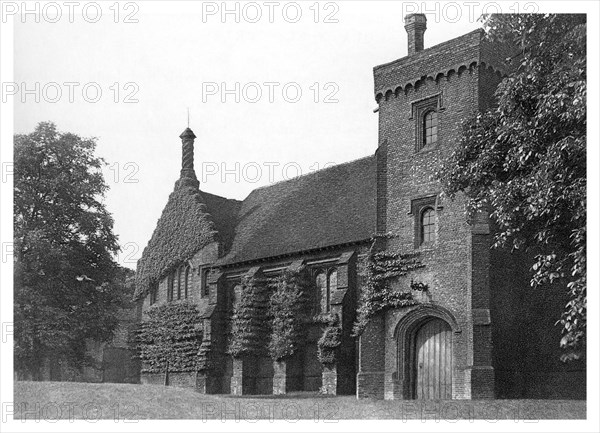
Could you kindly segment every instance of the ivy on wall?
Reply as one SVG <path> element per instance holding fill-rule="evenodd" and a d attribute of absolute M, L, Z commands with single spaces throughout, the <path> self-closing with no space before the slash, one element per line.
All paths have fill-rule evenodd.
<path fill-rule="evenodd" d="M 272 330 L 268 348 L 271 358 L 278 361 L 291 357 L 303 343 L 305 337 L 307 313 L 309 309 L 309 294 L 313 285 L 306 267 L 295 271 L 285 270 L 282 275 L 270 281 L 270 285 L 274 290 L 270 298 L 270 315 L 272 319 Z"/>
<path fill-rule="evenodd" d="M 358 304 L 356 320 L 353 329 L 353 335 L 358 336 L 363 332 L 369 321 L 375 315 L 388 309 L 408 307 L 418 304 L 410 291 L 397 291 L 390 286 L 390 282 L 424 266 L 419 259 L 419 253 L 397 254 L 385 251 L 376 251 L 375 247 L 377 239 L 375 239 L 366 257 L 365 269 L 362 275 L 365 277 Z M 427 284 L 411 281 L 411 289 L 423 291 L 427 290 Z"/>
<path fill-rule="evenodd" d="M 325 313 L 310 318 L 310 295 L 314 290 L 314 283 L 305 267 L 295 271 L 286 270 L 281 276 L 270 279 L 255 276 L 242 278 L 238 298 L 234 304 L 227 353 L 236 358 L 244 356 L 262 356 L 267 354 L 275 361 L 283 360 L 294 355 L 303 344 L 308 323 L 324 324 L 323 332 L 317 344 L 319 361 L 326 367 L 337 363 L 342 340 L 342 328 L 340 315 L 332 313 Z M 211 342 L 209 338 L 202 339 L 202 318 L 195 305 L 186 300 L 153 307 L 147 312 L 148 320 L 141 323 L 138 335 L 138 346 L 144 372 L 181 372 L 202 371 L 210 368 Z M 388 309 L 406 307 L 418 304 L 412 295 L 411 290 L 427 291 L 428 287 L 425 283 L 411 281 L 410 290 L 399 291 L 392 289 L 390 282 L 416 269 L 424 267 L 417 254 L 398 254 L 382 251 L 375 251 L 375 241 L 367 254 L 364 273 L 365 281 L 362 287 L 352 336 L 359 336 L 373 316 Z"/>
<path fill-rule="evenodd" d="M 314 318 L 315 322 L 325 324 L 325 328 L 322 335 L 317 344 L 317 354 L 319 362 L 323 365 L 328 367 L 336 364 L 339 354 L 339 349 L 341 345 L 342 331 L 341 321 L 339 315 L 334 313 L 330 313 L 326 314 L 322 314 Z"/>
<path fill-rule="evenodd" d="M 140 323 L 137 333 L 137 346 L 140 359 L 142 363 L 142 372 L 149 373 L 180 372 L 192 372 L 197 370 L 197 357 L 202 341 L 201 315 L 195 304 L 187 301 L 180 301 L 152 307 L 146 312 L 147 319 Z"/>
<path fill-rule="evenodd" d="M 235 358 L 239 358 L 243 356 L 260 356 L 264 354 L 265 344 L 269 336 L 270 329 L 269 312 L 269 289 L 266 279 L 253 276 L 253 277 L 244 276 L 241 282 L 240 298 L 234 305 L 234 309 L 231 321 L 231 332 L 227 352 Z"/>
<path fill-rule="evenodd" d="M 210 360 L 210 355 L 212 343 L 210 339 L 204 338 L 202 342 L 198 351 L 197 360 L 197 371 L 206 371 L 212 367 Z"/>
<path fill-rule="evenodd" d="M 134 296 L 137 299 L 146 295 L 152 285 L 156 284 L 170 272 L 186 260 L 190 259 L 196 252 L 216 239 L 216 230 L 206 211 L 206 206 L 202 201 L 201 192 L 196 188 L 181 184 L 172 192 L 159 220 L 153 234 L 138 263 L 136 277 L 136 291 Z"/>

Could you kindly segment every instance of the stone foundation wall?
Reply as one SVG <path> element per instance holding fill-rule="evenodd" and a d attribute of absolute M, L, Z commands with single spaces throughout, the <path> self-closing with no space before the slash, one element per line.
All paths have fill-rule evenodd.
<path fill-rule="evenodd" d="M 141 384 L 146 385 L 164 385 L 165 383 L 165 374 L 163 373 L 141 373 L 140 380 Z"/>
<path fill-rule="evenodd" d="M 196 372 L 182 372 L 180 373 L 169 373 L 169 386 L 185 388 L 189 388 L 196 389 Z"/>

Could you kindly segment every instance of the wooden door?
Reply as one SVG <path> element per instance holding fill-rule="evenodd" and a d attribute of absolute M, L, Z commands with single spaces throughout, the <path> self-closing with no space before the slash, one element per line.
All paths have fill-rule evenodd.
<path fill-rule="evenodd" d="M 415 341 L 415 364 L 416 369 L 415 398 L 420 399 L 452 399 L 452 333 L 449 325 L 441 319 L 432 319 L 417 330 Z"/>

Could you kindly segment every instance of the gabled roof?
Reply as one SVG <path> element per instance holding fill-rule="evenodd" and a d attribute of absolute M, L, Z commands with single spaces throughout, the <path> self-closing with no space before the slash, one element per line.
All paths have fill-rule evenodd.
<path fill-rule="evenodd" d="M 149 289 L 175 267 L 182 263 L 208 244 L 217 241 L 222 244 L 221 257 L 214 265 L 221 266 L 263 259 L 367 240 L 374 235 L 376 227 L 376 156 L 368 157 L 332 167 L 255 190 L 242 202 L 217 196 L 198 189 L 197 181 L 190 183 L 188 178 L 178 180 L 149 242 L 138 262 L 135 299 L 145 295 Z"/>
<path fill-rule="evenodd" d="M 376 156 L 371 156 L 254 190 L 239 206 L 230 247 L 216 265 L 223 265 L 244 262 L 370 239 L 376 231 Z M 217 213 L 226 214 L 225 210 L 212 208 L 207 199 L 208 212 L 219 226 Z M 226 200 L 212 195 L 218 207 L 218 199 Z M 236 208 L 231 203 L 230 209 Z"/>
<path fill-rule="evenodd" d="M 209 213 L 209 217 L 213 222 L 217 231 L 217 238 L 221 243 L 225 251 L 228 251 L 233 240 L 237 219 L 237 215 L 241 206 L 242 202 L 238 200 L 229 199 L 202 191 L 200 191 L 202 200 L 205 204 Z"/>
<path fill-rule="evenodd" d="M 197 188 L 197 183 L 188 184 L 189 178 L 183 178 L 176 182 L 174 190 L 170 195 L 167 203 L 158 221 L 151 238 L 138 261 L 136 276 L 136 287 L 134 299 L 144 295 L 169 272 L 189 258 L 202 248 L 221 239 L 218 230 L 219 225 L 215 223 L 207 212 L 207 200 Z"/>

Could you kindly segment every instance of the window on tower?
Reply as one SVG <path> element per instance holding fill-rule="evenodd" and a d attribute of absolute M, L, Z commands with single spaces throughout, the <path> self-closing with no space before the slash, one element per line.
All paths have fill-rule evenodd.
<path fill-rule="evenodd" d="M 422 144 L 423 148 L 434 144 L 437 142 L 438 132 L 438 118 L 436 110 L 430 110 L 425 113 L 423 120 L 423 132 L 422 136 L 423 142 Z"/>
<path fill-rule="evenodd" d="M 415 248 L 431 248 L 435 246 L 436 240 L 436 228 L 440 212 L 443 208 L 439 202 L 437 193 L 416 198 L 411 201 L 411 208 L 409 214 L 414 220 L 414 244 Z"/>
<path fill-rule="evenodd" d="M 415 151 L 421 151 L 435 148 L 438 144 L 440 123 L 440 113 L 444 111 L 442 100 L 442 93 L 425 98 L 413 102 L 412 105 L 411 115 L 409 119 L 415 121 Z"/>
<path fill-rule="evenodd" d="M 429 244 L 434 241 L 435 231 L 435 212 L 433 208 L 427 206 L 422 212 L 421 218 L 420 237 L 420 245 Z"/>

